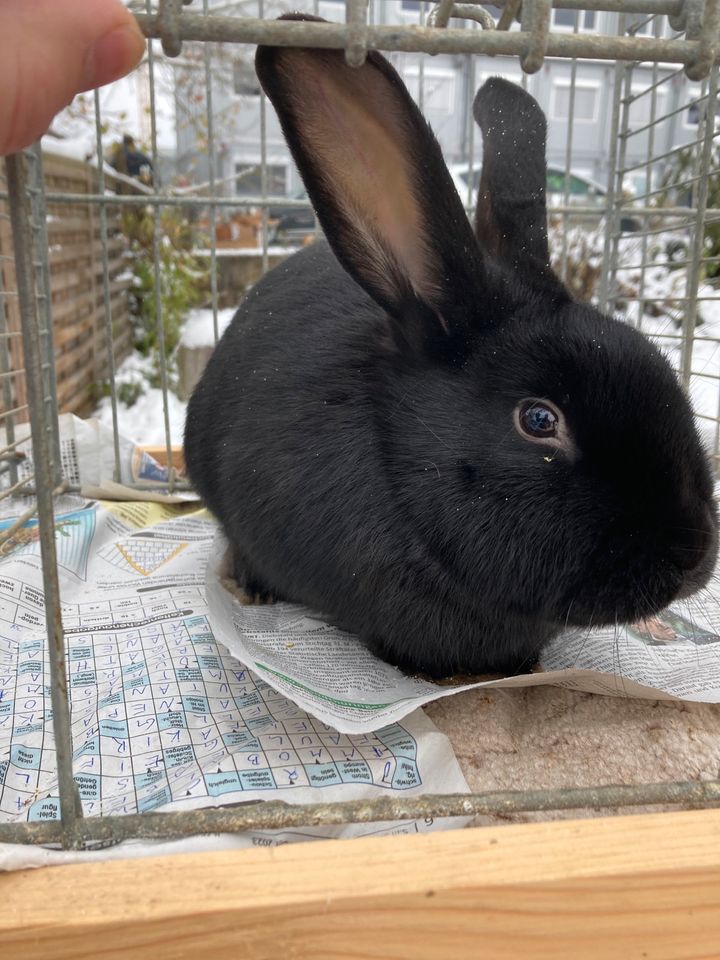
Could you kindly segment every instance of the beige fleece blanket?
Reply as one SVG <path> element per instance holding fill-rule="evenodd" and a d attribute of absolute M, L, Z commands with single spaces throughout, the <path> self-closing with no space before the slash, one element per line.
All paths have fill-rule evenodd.
<path fill-rule="evenodd" d="M 720 706 L 672 701 L 652 701 L 599 696 L 550 686 L 539 686 L 507 690 L 474 690 L 436 701 L 425 707 L 426 712 L 450 740 L 472 791 L 545 789 L 613 784 L 637 784 L 672 781 L 720 779 Z M 607 809 L 564 812 L 525 813 L 478 818 L 476 823 L 516 822 L 608 814 Z"/>

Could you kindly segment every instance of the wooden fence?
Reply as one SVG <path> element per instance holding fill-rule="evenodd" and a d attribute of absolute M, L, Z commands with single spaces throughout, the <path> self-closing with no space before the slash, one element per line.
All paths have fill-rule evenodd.
<path fill-rule="evenodd" d="M 97 399 L 97 384 L 107 378 L 109 370 L 103 283 L 103 263 L 99 208 L 90 204 L 50 203 L 48 207 L 48 235 L 54 346 L 59 410 L 85 416 L 91 413 Z M 108 261 L 110 284 L 110 300 L 115 358 L 117 364 L 131 351 L 132 330 L 128 299 L 131 281 L 126 254 L 128 243 L 121 231 L 120 210 L 108 207 Z M 95 193 L 98 189 L 97 172 L 90 163 L 46 152 L 43 159 L 47 192 Z M 3 216 L 0 220 L 0 252 L 4 291 L 15 291 L 12 236 L 8 219 Z M 13 338 L 9 341 L 11 369 L 19 372 L 12 379 L 12 400 L 16 407 L 26 402 L 24 377 L 19 373 L 23 366 L 21 339 Z M 20 330 L 16 298 L 5 296 L 8 330 Z"/>

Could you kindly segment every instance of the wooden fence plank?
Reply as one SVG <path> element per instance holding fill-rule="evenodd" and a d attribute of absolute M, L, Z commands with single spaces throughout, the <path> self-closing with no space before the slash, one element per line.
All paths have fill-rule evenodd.
<path fill-rule="evenodd" d="M 108 370 L 103 299 L 103 268 L 99 218 L 96 210 L 88 205 L 50 203 L 48 207 L 48 233 L 55 347 L 58 370 L 58 396 L 61 412 L 70 411 L 84 416 L 92 411 L 93 384 L 107 376 Z M 130 351 L 132 336 L 127 294 L 132 287 L 123 253 L 127 250 L 127 241 L 120 231 L 121 213 L 120 208 L 108 207 L 108 260 L 116 362 L 120 363 Z M 68 191 L 86 193 L 97 190 L 97 174 L 93 167 L 75 159 L 46 154 L 43 159 L 46 185 L 49 192 Z M 0 217 L 0 255 L 13 256 L 12 240 L 7 221 Z M 4 259 L 2 266 L 5 289 L 13 289 L 15 282 L 13 264 Z M 25 403 L 25 385 L 22 378 L 13 378 L 14 404 Z M 8 298 L 8 318 L 11 329 L 19 329 L 18 305 Z M 21 366 L 21 344 L 13 346 L 13 366 Z"/>
<path fill-rule="evenodd" d="M 100 960 L 163 960 L 186 957 L 316 960 L 475 960 L 489 958 L 533 960 L 696 960 L 720 956 L 720 811 L 689 812 L 493 827 L 436 834 L 300 844 L 271 848 L 53 868 L 0 877 L 0 938 L 4 960 L 66 960 L 84 957 Z"/>

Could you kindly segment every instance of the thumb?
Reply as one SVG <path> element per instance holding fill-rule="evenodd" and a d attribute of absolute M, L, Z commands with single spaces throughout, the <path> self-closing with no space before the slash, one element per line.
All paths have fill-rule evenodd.
<path fill-rule="evenodd" d="M 145 41 L 134 19 L 119 0 L 3 0 L 0 4 L 0 35 L 3 39 L 3 56 L 0 60 L 0 89 L 4 91 L 0 103 L 0 156 L 16 151 L 30 144 L 46 131 L 54 116 L 70 102 L 77 93 L 111 82 L 132 70 L 140 60 L 145 48 Z"/>

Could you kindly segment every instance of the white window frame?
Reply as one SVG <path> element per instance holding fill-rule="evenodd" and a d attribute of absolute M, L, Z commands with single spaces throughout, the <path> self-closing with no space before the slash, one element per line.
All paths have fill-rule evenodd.
<path fill-rule="evenodd" d="M 687 120 L 689 109 L 692 102 L 702 95 L 702 89 L 701 85 L 695 85 L 686 89 L 687 101 L 684 110 L 682 111 L 683 123 L 683 129 L 687 131 L 692 132 L 698 137 L 701 135 L 702 122 L 702 118 L 699 118 L 698 123 L 692 124 Z M 718 111 L 717 116 L 720 120 L 720 101 L 719 99 L 717 109 Z M 706 96 L 704 103 L 706 109 L 709 102 Z"/>
<path fill-rule="evenodd" d="M 598 122 L 600 109 L 601 91 L 602 82 L 591 80 L 576 80 L 575 85 L 576 89 L 594 90 L 595 94 L 594 112 L 592 118 L 587 118 L 575 116 L 572 124 L 593 124 Z M 557 103 L 557 90 L 561 88 L 570 90 L 572 83 L 569 79 L 559 77 L 553 79 L 551 88 L 548 114 L 551 121 L 558 122 L 569 122 L 570 116 L 558 116 L 556 111 Z"/>
<path fill-rule="evenodd" d="M 657 103 L 656 110 L 656 123 L 661 122 L 667 111 L 669 91 L 666 87 L 658 87 L 656 94 Z M 643 99 L 648 105 L 648 118 L 638 125 L 644 127 L 650 122 L 650 108 L 652 92 L 648 91 Z M 633 84 L 631 87 L 631 95 L 634 96 L 648 90 L 648 85 L 642 84 Z M 632 108 L 632 103 L 628 112 L 628 121 L 630 124 L 630 111 Z"/>
<path fill-rule="evenodd" d="M 499 77 L 522 87 L 522 70 L 518 66 L 517 70 L 502 67 L 497 70 L 483 71 L 480 75 L 480 82 L 477 87 L 483 84 L 489 79 L 495 77 Z M 530 75 L 527 80 L 531 80 Z"/>
<path fill-rule="evenodd" d="M 642 32 L 635 32 L 631 34 L 626 31 L 626 35 L 630 36 L 646 38 L 654 38 L 654 23 L 652 17 L 646 14 L 637 14 L 637 19 L 641 21 L 643 25 Z M 662 38 L 665 32 L 666 23 L 663 23 L 663 28 L 660 34 L 660 38 Z"/>
<path fill-rule="evenodd" d="M 702 89 L 700 85 L 695 86 L 688 86 L 685 92 L 686 96 L 686 102 L 685 107 L 682 112 L 682 121 L 683 129 L 690 131 L 694 131 L 699 137 L 700 133 L 700 120 L 695 124 L 688 122 L 688 115 L 689 109 L 692 104 L 702 93 Z"/>
<path fill-rule="evenodd" d="M 425 66 L 423 73 L 426 83 L 429 78 L 444 79 L 451 81 L 450 94 L 450 106 L 448 110 L 431 107 L 426 97 L 422 108 L 424 112 L 431 110 L 436 113 L 441 113 L 446 116 L 451 116 L 455 113 L 457 81 L 457 72 L 449 68 Z M 417 77 L 419 86 L 420 69 L 418 64 L 410 64 L 400 70 L 401 75 L 408 86 L 407 80 Z"/>
<path fill-rule="evenodd" d="M 252 103 L 259 102 L 261 94 L 261 87 L 258 79 L 258 93 L 237 93 L 235 87 L 235 62 L 233 62 L 232 68 L 233 72 L 231 88 L 231 95 L 234 101 L 248 101 Z M 250 66 L 250 72 L 254 71 L 253 70 L 252 66 Z"/>
<path fill-rule="evenodd" d="M 405 23 L 420 24 L 421 12 L 420 7 L 416 10 L 405 9 L 402 5 L 401 0 L 399 0 L 397 10 L 400 20 Z M 432 8 L 432 4 L 426 0 L 425 14 L 427 14 Z"/>
<path fill-rule="evenodd" d="M 578 33 L 599 33 L 599 18 L 602 14 L 602 11 L 582 9 L 578 11 L 579 15 Z M 556 10 L 552 9 L 550 27 L 551 31 L 563 33 L 574 33 L 574 26 L 561 24 L 556 23 Z M 595 23 L 593 27 L 589 28 L 584 26 L 584 21 L 586 13 L 595 13 Z"/>
<path fill-rule="evenodd" d="M 336 19 L 339 12 L 341 14 L 341 18 L 344 22 L 345 16 L 345 4 L 340 0 L 320 0 L 318 10 L 320 17 L 330 16 Z"/>

